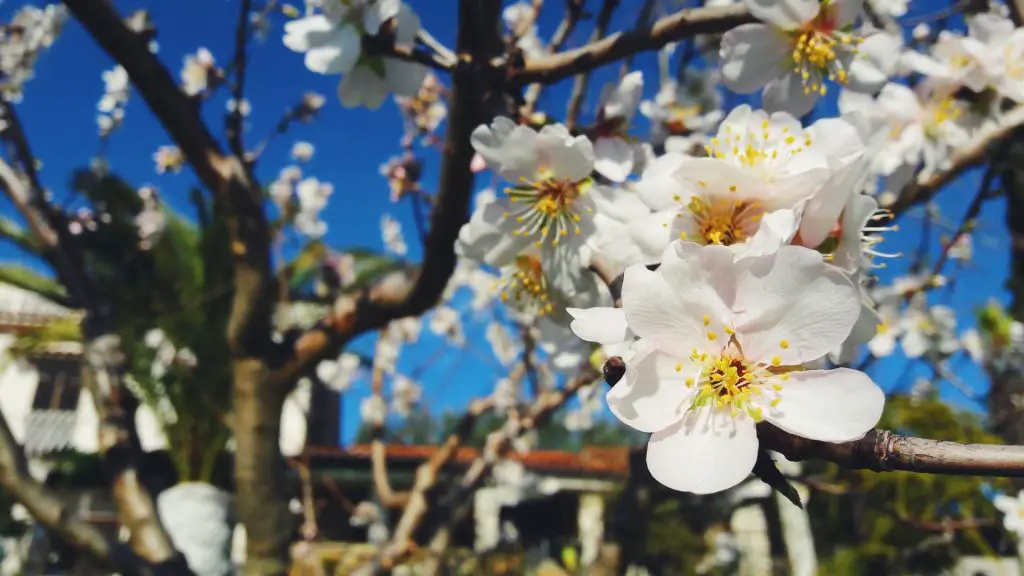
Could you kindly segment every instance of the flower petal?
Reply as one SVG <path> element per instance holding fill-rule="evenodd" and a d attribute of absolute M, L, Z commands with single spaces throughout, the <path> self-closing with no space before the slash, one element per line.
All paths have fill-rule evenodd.
<path fill-rule="evenodd" d="M 783 76 L 777 78 L 768 84 L 762 94 L 762 104 L 765 110 L 772 112 L 784 111 L 800 118 L 813 110 L 820 94 L 812 90 L 805 90 L 802 79 L 798 74 L 788 72 Z"/>
<path fill-rule="evenodd" d="M 633 356 L 626 364 L 626 372 L 622 379 L 606 393 L 606 399 L 610 410 L 623 423 L 640 431 L 652 433 L 665 429 L 680 420 L 689 398 L 693 396 L 693 390 L 685 385 L 685 378 L 695 376 L 694 371 L 700 369 L 688 364 L 678 372 L 674 369 L 680 363 L 671 357 L 658 351 L 648 349 Z"/>
<path fill-rule="evenodd" d="M 765 419 L 780 429 L 804 438 L 828 442 L 843 442 L 858 439 L 877 424 L 881 416 L 885 399 L 883 391 L 863 372 L 845 368 L 834 369 L 790 372 L 779 393 L 781 400 L 778 405 L 765 412 Z"/>
<path fill-rule="evenodd" d="M 751 472 L 756 461 L 759 444 L 753 420 L 743 416 L 733 421 L 728 412 L 703 409 L 688 412 L 683 420 L 669 428 L 655 433 L 648 442 L 647 461 L 648 468 L 655 480 L 672 489 L 699 494 L 709 494 L 729 489 L 743 481 Z"/>
<path fill-rule="evenodd" d="M 778 31 L 762 24 L 745 24 L 728 31 L 723 37 L 720 52 L 722 77 L 725 84 L 730 90 L 742 94 L 751 93 L 763 87 L 773 79 L 786 72 L 785 63 L 791 48 L 788 38 Z"/>
<path fill-rule="evenodd" d="M 773 25 L 784 30 L 791 30 L 799 28 L 816 17 L 820 9 L 820 4 L 818 0 L 746 0 L 745 3 L 753 16 L 760 20 Z"/>
<path fill-rule="evenodd" d="M 519 125 L 506 117 L 496 117 L 491 124 L 478 126 L 471 134 L 471 142 L 474 148 L 491 169 L 510 182 L 518 182 L 520 178 L 534 178 L 537 165 L 537 133 L 528 127 Z"/>
<path fill-rule="evenodd" d="M 797 365 L 820 358 L 841 345 L 849 335 L 860 313 L 860 301 L 857 290 L 846 276 L 836 268 L 825 264 L 819 252 L 800 246 L 783 246 L 776 254 L 755 258 L 746 258 L 737 262 L 737 292 L 734 307 L 737 336 L 747 358 L 756 361 L 768 361 L 777 356 L 783 365 Z"/>
<path fill-rule="evenodd" d="M 654 211 L 678 207 L 678 202 L 674 197 L 682 193 L 680 183 L 674 176 L 682 166 L 693 159 L 687 156 L 676 153 L 668 153 L 658 158 L 645 170 L 636 185 L 637 192 L 642 200 Z"/>
<path fill-rule="evenodd" d="M 594 169 L 611 181 L 619 183 L 625 181 L 633 169 L 634 163 L 633 146 L 622 138 L 598 138 L 594 146 Z"/>
<path fill-rule="evenodd" d="M 605 345 L 621 343 L 629 340 L 631 336 L 624 311 L 619 308 L 598 307 L 589 309 L 567 308 L 567 312 L 574 318 L 570 326 L 574 334 L 584 340 Z"/>
<path fill-rule="evenodd" d="M 902 49 L 902 38 L 893 34 L 880 32 L 867 37 L 859 47 L 858 52 L 851 62 L 849 68 L 848 85 L 849 89 L 869 93 L 875 93 L 883 87 L 894 72 L 898 63 Z"/>
<path fill-rule="evenodd" d="M 344 76 L 338 86 L 338 95 L 343 107 L 350 108 L 363 106 L 373 110 L 378 109 L 383 103 L 388 93 L 387 79 L 368 66 L 363 66 L 357 66 Z"/>
<path fill-rule="evenodd" d="M 639 337 L 649 339 L 658 349 L 678 357 L 687 357 L 690 350 L 696 347 L 703 349 L 706 342 L 700 313 L 688 308 L 677 296 L 674 288 L 668 284 L 660 273 L 652 272 L 642 265 L 634 265 L 625 270 L 622 291 L 622 302 L 629 326 Z"/>

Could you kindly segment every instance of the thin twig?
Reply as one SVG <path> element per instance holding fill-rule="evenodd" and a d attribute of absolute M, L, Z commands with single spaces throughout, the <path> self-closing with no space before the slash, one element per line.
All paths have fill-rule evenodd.
<path fill-rule="evenodd" d="M 575 78 L 566 113 L 565 125 L 570 131 L 575 127 L 582 109 L 583 102 L 588 92 L 589 79 L 591 68 L 580 71 Z M 590 37 L 589 45 L 593 45 L 605 37 L 613 14 L 618 5 L 620 0 L 604 0 L 594 29 Z"/>
<path fill-rule="evenodd" d="M 512 81 L 521 84 L 537 82 L 550 84 L 569 76 L 590 70 L 642 51 L 657 50 L 671 42 L 699 34 L 710 34 L 723 33 L 737 26 L 754 21 L 747 8 L 742 3 L 728 6 L 684 9 L 658 20 L 647 30 L 619 33 L 609 36 L 598 42 L 589 43 L 580 48 L 546 57 L 528 60 L 524 68 L 513 75 Z"/>

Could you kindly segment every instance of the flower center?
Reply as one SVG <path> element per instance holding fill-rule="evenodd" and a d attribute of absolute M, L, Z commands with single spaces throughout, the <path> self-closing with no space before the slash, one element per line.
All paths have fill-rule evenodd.
<path fill-rule="evenodd" d="M 952 97 L 947 97 L 932 106 L 926 117 L 924 124 L 926 133 L 933 138 L 937 137 L 942 126 L 947 122 L 954 122 L 960 118 L 963 112 L 963 108 L 962 104 Z"/>
<path fill-rule="evenodd" d="M 678 104 L 667 105 L 669 116 L 665 122 L 665 126 L 669 133 L 675 135 L 684 135 L 693 131 L 687 125 L 687 121 L 700 114 L 701 106 L 699 105 L 686 106 Z"/>
<path fill-rule="evenodd" d="M 521 205 L 509 213 L 502 214 L 505 218 L 514 217 L 518 227 L 512 231 L 515 236 L 538 237 L 535 243 L 538 248 L 550 237 L 553 245 L 557 246 L 561 239 L 572 233 L 579 236 L 582 232 L 579 224 L 581 220 L 579 199 L 589 188 L 591 184 L 590 178 L 577 182 L 549 177 L 534 182 L 524 181 L 527 186 L 505 189 L 514 205 Z M 584 212 L 591 213 L 592 208 L 582 208 Z"/>
<path fill-rule="evenodd" d="M 684 231 L 679 239 L 695 241 L 704 244 L 718 244 L 727 246 L 744 242 L 755 230 L 764 212 L 762 205 L 755 200 L 732 200 L 725 198 L 706 200 L 698 196 L 693 196 L 687 206 L 699 235 L 698 239 L 689 239 Z"/>
<path fill-rule="evenodd" d="M 553 307 L 549 300 L 548 286 L 540 259 L 534 256 L 526 255 L 521 255 L 516 257 L 512 266 L 508 268 L 497 283 L 502 287 L 500 296 L 503 303 L 512 303 L 542 316 L 553 312 Z"/>
<path fill-rule="evenodd" d="M 793 72 L 801 76 L 805 94 L 816 92 L 824 96 L 827 92 L 824 80 L 826 79 L 845 85 L 848 80 L 847 66 L 849 58 L 858 51 L 857 46 L 863 42 L 863 38 L 850 33 L 837 31 L 827 20 L 820 16 L 806 28 L 795 35 L 795 42 L 791 56 L 793 63 Z"/>
<path fill-rule="evenodd" d="M 774 407 L 782 401 L 778 393 L 783 389 L 779 382 L 788 380 L 788 373 L 778 374 L 772 372 L 773 365 L 778 366 L 778 358 L 773 359 L 772 365 L 750 363 L 734 350 L 728 348 L 716 356 L 694 351 L 689 358 L 701 367 L 700 374 L 697 378 L 687 378 L 686 386 L 696 390 L 696 396 L 693 402 L 693 408 L 709 407 L 726 410 L 734 417 L 744 412 L 757 422 L 763 420 L 763 410 L 765 406 Z"/>
<path fill-rule="evenodd" d="M 711 144 L 704 148 L 710 156 L 730 161 L 740 166 L 759 169 L 761 179 L 770 180 L 773 175 L 771 169 L 778 163 L 785 162 L 813 145 L 813 141 L 809 134 L 802 131 L 794 133 L 787 127 L 772 127 L 767 119 L 761 122 L 760 126 L 745 126 L 738 129 L 731 125 L 725 125 L 719 135 L 711 139 Z"/>

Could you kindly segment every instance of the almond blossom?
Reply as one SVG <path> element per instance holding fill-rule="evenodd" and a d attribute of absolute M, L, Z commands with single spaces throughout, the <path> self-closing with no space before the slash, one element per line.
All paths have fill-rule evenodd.
<path fill-rule="evenodd" d="M 1015 534 L 1020 538 L 1024 538 L 1024 491 L 1020 491 L 1016 497 L 1000 494 L 995 497 L 993 503 L 998 510 L 1004 514 L 1003 519 L 1003 524 L 1005 529 Z"/>
<path fill-rule="evenodd" d="M 479 203 L 470 220 L 460 232 L 457 248 L 459 254 L 496 267 L 508 269 L 516 285 L 527 279 L 522 288 L 536 299 L 542 296 L 540 284 L 532 284 L 540 275 L 546 278 L 545 286 L 554 281 L 564 293 L 586 292 L 591 281 L 581 277 L 583 266 L 580 250 L 594 236 L 604 221 L 598 214 L 612 215 L 619 220 L 648 213 L 647 209 L 635 194 L 595 184 L 591 178 L 595 159 L 593 145 L 585 136 L 571 136 L 564 125 L 548 125 L 539 130 L 516 124 L 508 118 L 499 117 L 489 126 L 480 126 L 472 133 L 473 146 L 490 168 L 511 184 L 505 191 L 505 195 L 490 202 Z M 541 311 L 551 307 L 542 303 Z"/>
<path fill-rule="evenodd" d="M 834 226 L 853 188 L 862 146 L 853 126 L 839 119 L 821 120 L 805 130 L 796 119 L 785 113 L 766 114 L 740 105 L 730 113 L 707 148 L 711 158 L 692 158 L 670 153 L 659 158 L 646 170 L 637 186 L 640 198 L 655 212 L 631 225 L 631 236 L 643 252 L 647 263 L 654 263 L 670 241 L 678 239 L 700 243 L 733 246 L 737 253 L 764 253 L 790 241 L 798 230 L 817 245 Z"/>
<path fill-rule="evenodd" d="M 657 271 L 636 265 L 626 270 L 622 292 L 623 308 L 579 311 L 581 315 L 599 315 L 600 319 L 575 328 L 578 336 L 589 341 L 614 342 L 633 332 L 641 349 L 627 364 L 625 376 L 605 396 L 614 415 L 631 427 L 653 434 L 648 445 L 647 465 L 655 479 L 673 489 L 703 494 L 722 491 L 741 483 L 753 469 L 759 446 L 755 425 L 763 420 L 794 435 L 821 441 L 842 442 L 859 438 L 879 421 L 885 394 L 863 373 L 851 369 L 809 370 L 803 366 L 822 357 L 842 343 L 850 333 L 861 310 L 857 290 L 841 272 L 827 265 L 816 251 L 789 245 L 772 254 L 736 260 L 729 248 L 676 241 L 669 246 Z"/>
<path fill-rule="evenodd" d="M 863 0 L 838 0 L 823 2 L 816 0 L 745 0 L 750 12 L 763 23 L 745 24 L 731 30 L 723 36 L 721 50 L 723 80 L 727 87 L 738 93 L 750 93 L 764 87 L 762 96 L 765 109 L 772 111 L 787 111 L 797 116 L 805 115 L 827 91 L 827 83 L 832 81 L 859 91 L 874 92 L 884 84 L 897 65 L 901 38 L 878 32 L 867 36 L 851 29 L 863 10 Z"/>
<path fill-rule="evenodd" d="M 392 34 L 395 45 L 412 46 L 420 26 L 419 18 L 408 5 L 397 0 L 356 0 L 349 2 L 328 4 L 322 13 L 309 15 L 285 24 L 284 44 L 291 50 L 305 54 L 305 65 L 311 71 L 326 75 L 343 74 L 338 90 L 339 99 L 345 107 L 364 106 L 371 109 L 378 109 L 389 93 L 405 96 L 415 95 L 428 71 L 424 65 L 392 57 L 366 54 L 362 49 L 362 35 L 375 36 L 382 33 Z M 384 29 L 384 22 L 393 22 L 393 28 Z"/>
<path fill-rule="evenodd" d="M 900 189 L 923 163 L 919 177 L 926 178 L 944 166 L 951 151 L 967 143 L 980 122 L 967 104 L 942 91 L 933 82 L 924 82 L 915 89 L 896 83 L 887 83 L 876 97 L 844 91 L 839 96 L 839 109 L 850 122 L 854 123 L 865 140 L 875 143 L 869 152 L 871 172 L 893 179 L 887 185 L 889 189 Z"/>
<path fill-rule="evenodd" d="M 217 69 L 215 60 L 211 52 L 206 47 L 199 47 L 195 54 L 185 55 L 183 67 L 180 74 L 182 82 L 182 89 L 187 95 L 192 96 L 199 94 L 208 88 L 210 73 Z"/>

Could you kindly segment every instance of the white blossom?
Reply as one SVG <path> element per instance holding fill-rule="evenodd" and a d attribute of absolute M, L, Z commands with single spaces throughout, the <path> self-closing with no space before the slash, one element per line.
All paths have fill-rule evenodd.
<path fill-rule="evenodd" d="M 864 36 L 862 32 L 851 29 L 862 12 L 863 0 L 837 0 L 829 2 L 814 0 L 745 0 L 750 12 L 763 23 L 743 24 L 724 34 L 721 45 L 722 75 L 726 86 L 739 93 L 750 93 L 764 87 L 762 96 L 765 109 L 772 111 L 784 110 L 798 116 L 806 114 L 827 91 L 828 82 L 833 81 L 853 89 L 870 93 L 882 87 L 897 66 L 901 38 L 880 32 Z"/>

